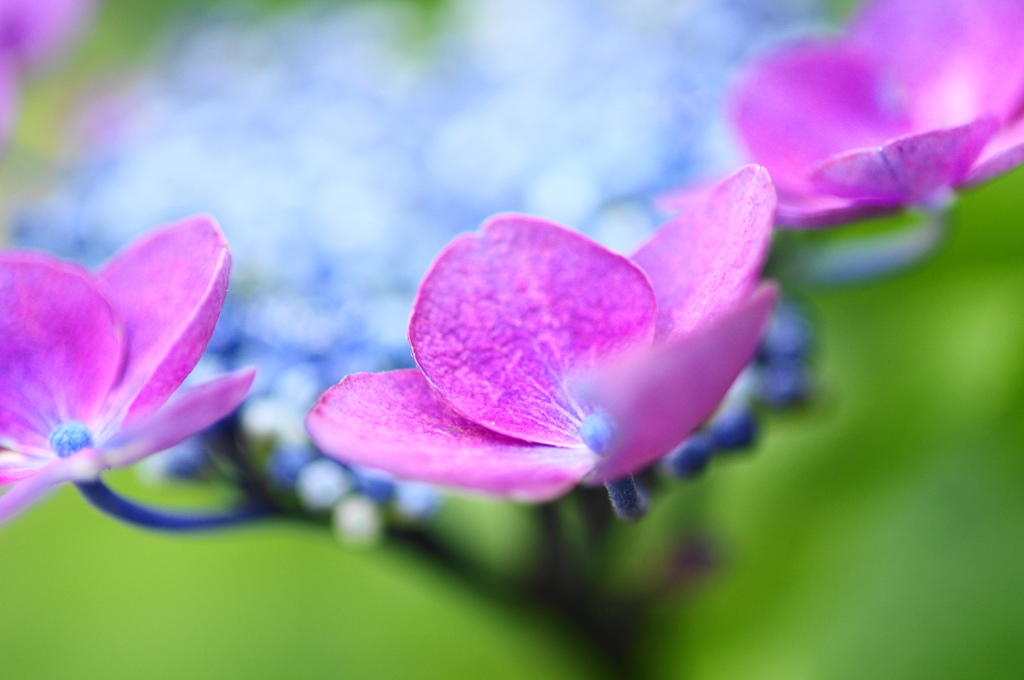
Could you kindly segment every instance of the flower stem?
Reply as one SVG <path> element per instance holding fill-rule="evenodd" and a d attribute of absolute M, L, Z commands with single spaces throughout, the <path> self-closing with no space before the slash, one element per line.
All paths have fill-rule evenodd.
<path fill-rule="evenodd" d="M 272 510 L 263 504 L 252 504 L 244 505 L 232 510 L 214 513 L 186 512 L 171 512 L 140 505 L 117 494 L 100 480 L 76 483 L 76 487 L 89 503 L 104 513 L 131 524 L 148 529 L 176 532 L 186 532 L 225 528 L 268 517 L 272 514 Z"/>

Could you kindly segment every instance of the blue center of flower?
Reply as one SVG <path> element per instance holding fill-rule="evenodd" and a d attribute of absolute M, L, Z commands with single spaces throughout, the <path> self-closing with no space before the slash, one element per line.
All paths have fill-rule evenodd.
<path fill-rule="evenodd" d="M 585 445 L 595 453 L 599 455 L 605 455 L 609 453 L 616 443 L 617 435 L 615 427 L 608 415 L 603 412 L 599 411 L 586 417 L 581 424 L 579 434 Z"/>
<path fill-rule="evenodd" d="M 83 423 L 76 421 L 69 421 L 57 426 L 51 433 L 49 440 L 51 449 L 61 458 L 65 458 L 85 448 L 92 447 L 94 443 L 91 432 Z"/>

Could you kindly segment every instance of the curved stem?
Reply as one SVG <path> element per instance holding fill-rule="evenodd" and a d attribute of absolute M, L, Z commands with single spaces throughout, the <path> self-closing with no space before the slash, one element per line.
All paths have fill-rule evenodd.
<path fill-rule="evenodd" d="M 819 245 L 803 244 L 789 265 L 802 282 L 814 285 L 842 285 L 859 283 L 897 274 L 919 263 L 936 251 L 945 238 L 949 227 L 948 212 L 941 210 L 923 212 L 919 222 L 901 230 L 857 239 L 848 238 Z"/>
<path fill-rule="evenodd" d="M 100 480 L 89 482 L 82 482 L 75 485 L 86 500 L 92 505 L 103 512 L 127 523 L 149 529 L 178 532 L 185 532 L 224 528 L 246 523 L 270 516 L 273 512 L 268 506 L 251 504 L 227 511 L 209 514 L 194 512 L 171 512 L 140 505 L 117 494 Z"/>

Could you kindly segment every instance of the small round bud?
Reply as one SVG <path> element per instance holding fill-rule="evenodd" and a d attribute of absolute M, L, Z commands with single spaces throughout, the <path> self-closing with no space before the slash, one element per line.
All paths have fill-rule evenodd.
<path fill-rule="evenodd" d="M 441 495 L 435 487 L 427 484 L 416 482 L 401 482 L 396 485 L 394 499 L 395 509 L 399 516 L 409 521 L 416 522 L 425 521 L 435 514 L 442 501 Z"/>
<path fill-rule="evenodd" d="M 759 374 L 758 381 L 758 395 L 765 404 L 775 408 L 785 408 L 800 404 L 808 400 L 811 390 L 811 378 L 808 369 L 800 362 L 785 362 L 779 361 L 763 367 Z"/>
<path fill-rule="evenodd" d="M 317 453 L 309 446 L 289 445 L 278 446 L 270 456 L 267 468 L 267 474 L 272 483 L 282 489 L 289 490 L 295 487 L 300 473 L 303 468 L 317 459 Z"/>
<path fill-rule="evenodd" d="M 694 477 L 704 471 L 714 452 L 714 442 L 710 434 L 706 432 L 696 432 L 688 438 L 662 460 L 661 469 L 665 474 L 675 477 Z"/>
<path fill-rule="evenodd" d="M 393 477 L 388 473 L 378 469 L 361 467 L 352 469 L 356 490 L 378 504 L 388 503 L 394 495 L 396 485 Z"/>
<path fill-rule="evenodd" d="M 383 524 L 379 508 L 374 502 L 364 496 L 350 496 L 335 507 L 332 518 L 335 533 L 342 540 L 350 544 L 367 545 L 374 543 L 379 539 L 383 528 Z"/>
<path fill-rule="evenodd" d="M 707 429 L 714 447 L 720 449 L 742 449 L 751 446 L 756 439 L 758 432 L 758 425 L 755 415 L 749 407 L 741 406 L 723 408 L 713 419 L 708 426 Z"/>
<path fill-rule="evenodd" d="M 328 510 L 336 504 L 353 489 L 353 482 L 348 472 L 337 463 L 327 459 L 320 459 L 306 465 L 299 473 L 296 484 L 296 492 L 300 502 L 305 508 L 313 512 L 320 512 Z"/>

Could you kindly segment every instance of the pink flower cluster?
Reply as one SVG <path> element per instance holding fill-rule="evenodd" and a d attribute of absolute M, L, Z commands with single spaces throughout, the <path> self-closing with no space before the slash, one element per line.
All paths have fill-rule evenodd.
<path fill-rule="evenodd" d="M 0 484 L 16 483 L 0 500 L 0 522 L 11 517 L 57 484 L 69 481 L 91 481 L 104 469 L 124 466 L 181 442 L 232 412 L 247 395 L 255 374 L 251 369 L 225 375 L 186 389 L 177 390 L 199 360 L 212 333 L 227 289 L 231 257 L 222 234 L 211 219 L 198 217 L 155 230 L 123 250 L 94 273 L 79 266 L 42 253 L 19 250 L 0 250 L 0 467 Z"/>
<path fill-rule="evenodd" d="M 878 0 L 866 6 L 846 35 L 794 45 L 754 63 L 734 95 L 732 116 L 754 161 L 700 196 L 687 191 L 681 212 L 628 257 L 614 252 L 578 233 L 540 217 L 498 214 L 442 250 L 420 285 L 408 328 L 417 369 L 348 376 L 324 393 L 307 416 L 308 433 L 323 452 L 347 463 L 375 467 L 405 478 L 531 502 L 553 499 L 578 484 L 613 484 L 659 461 L 711 416 L 754 353 L 777 298 L 776 288 L 759 280 L 775 222 L 793 226 L 831 225 L 909 205 L 934 207 L 947 201 L 951 190 L 980 182 L 1024 161 L 1024 3 L 1016 0 Z M 153 231 L 93 273 L 45 254 L 8 250 L 0 255 L 0 483 L 16 485 L 0 499 L 0 521 L 63 481 L 87 482 L 107 468 L 125 465 L 183 440 L 233 411 L 247 394 L 254 374 L 248 370 L 178 391 L 206 348 L 226 292 L 230 258 L 223 237 L 212 220 L 195 218 Z M 72 1 L 31 2 L 0 2 L 0 25 L 20 27 L 5 34 L 8 63 L 32 63 L 52 48 L 73 24 L 59 17 Z"/>
<path fill-rule="evenodd" d="M 1024 4 L 1017 0 L 877 0 L 864 6 L 844 35 L 795 43 L 753 62 L 732 94 L 730 116 L 751 161 L 767 167 L 779 193 L 778 224 L 793 227 L 833 226 L 911 206 L 940 210 L 955 190 L 976 185 L 1024 162 Z M 668 208 L 685 204 L 686 190 L 664 198 Z"/>
<path fill-rule="evenodd" d="M 775 205 L 774 190 L 764 169 L 749 165 L 662 228 L 629 258 L 615 253 L 583 236 L 544 219 L 511 214 L 492 217 L 475 233 L 460 236 L 441 253 L 420 285 L 408 331 L 418 369 L 350 376 L 324 394 L 306 419 L 311 437 L 325 453 L 345 461 L 381 468 L 400 476 L 522 500 L 541 501 L 557 497 L 579 482 L 606 483 L 631 475 L 663 457 L 710 416 L 752 356 L 775 301 L 775 288 L 756 284 L 769 244 Z"/>

